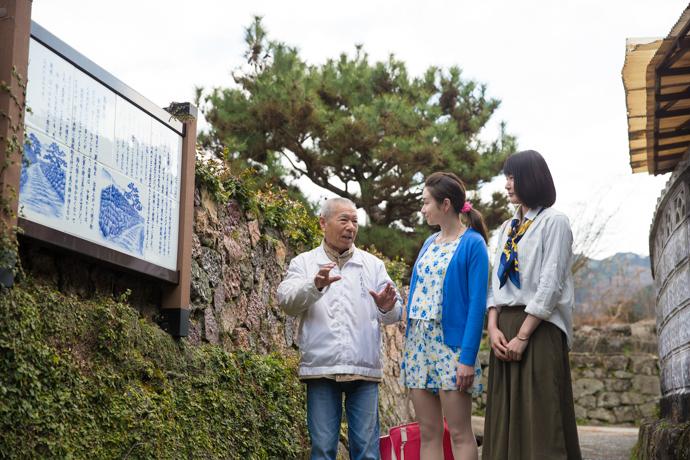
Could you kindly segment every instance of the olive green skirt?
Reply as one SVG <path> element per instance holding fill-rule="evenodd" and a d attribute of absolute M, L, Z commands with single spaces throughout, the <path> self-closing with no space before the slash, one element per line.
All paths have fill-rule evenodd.
<path fill-rule="evenodd" d="M 581 460 L 581 455 L 576 424 L 566 336 L 558 327 L 543 320 L 530 338 L 520 362 L 507 362 L 497 359 L 492 351 L 490 357 L 486 411 L 482 452 L 482 460 Z M 504 307 L 499 315 L 498 325 L 508 341 L 515 337 L 526 316 L 523 307 Z"/>

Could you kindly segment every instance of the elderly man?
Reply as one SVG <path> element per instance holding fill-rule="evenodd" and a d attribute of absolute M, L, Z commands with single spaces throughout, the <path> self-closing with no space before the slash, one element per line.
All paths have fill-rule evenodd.
<path fill-rule="evenodd" d="M 358 228 L 356 208 L 351 201 L 343 198 L 333 198 L 325 202 L 320 215 L 320 224 L 324 234 L 324 241 L 319 247 L 299 255 L 291 261 L 286 277 L 277 290 L 281 307 L 289 314 L 300 318 L 298 343 L 301 351 L 299 374 L 307 387 L 307 422 L 312 444 L 311 459 L 336 459 L 343 395 L 348 425 L 350 459 L 379 459 L 378 385 L 382 377 L 380 322 L 387 324 L 400 320 L 402 310 L 400 298 L 380 259 L 353 246 Z"/>

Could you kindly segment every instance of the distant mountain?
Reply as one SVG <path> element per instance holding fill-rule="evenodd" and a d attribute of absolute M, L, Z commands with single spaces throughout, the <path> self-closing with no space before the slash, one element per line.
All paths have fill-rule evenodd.
<path fill-rule="evenodd" d="M 602 260 L 588 259 L 580 270 L 575 273 L 575 306 L 576 314 L 584 318 L 592 318 L 616 317 L 620 320 L 626 321 L 633 321 L 654 316 L 654 292 L 649 257 L 630 253 L 618 253 L 613 256 Z"/>

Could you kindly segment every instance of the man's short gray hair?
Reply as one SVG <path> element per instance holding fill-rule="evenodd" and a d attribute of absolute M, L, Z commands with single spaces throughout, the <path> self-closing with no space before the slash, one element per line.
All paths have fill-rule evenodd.
<path fill-rule="evenodd" d="M 331 217 L 334 211 L 335 206 L 339 204 L 344 205 L 348 205 L 355 209 L 356 209 L 355 203 L 346 198 L 340 197 L 334 197 L 326 200 L 323 204 L 320 211 L 320 217 L 327 219 Z"/>

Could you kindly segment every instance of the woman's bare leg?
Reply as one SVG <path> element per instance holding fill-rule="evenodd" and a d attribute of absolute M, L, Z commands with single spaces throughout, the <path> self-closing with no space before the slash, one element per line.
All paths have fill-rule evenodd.
<path fill-rule="evenodd" d="M 410 397 L 413 403 L 418 423 L 419 423 L 421 444 L 420 458 L 426 460 L 443 460 L 443 435 L 444 431 L 440 397 L 424 389 L 410 389 Z"/>
<path fill-rule="evenodd" d="M 456 390 L 446 391 L 441 390 L 440 393 L 440 400 L 443 413 L 447 421 L 451 439 L 454 458 L 465 460 L 478 460 L 478 450 L 475 437 L 472 430 L 471 419 L 472 400 L 471 395 L 463 391 Z"/>

